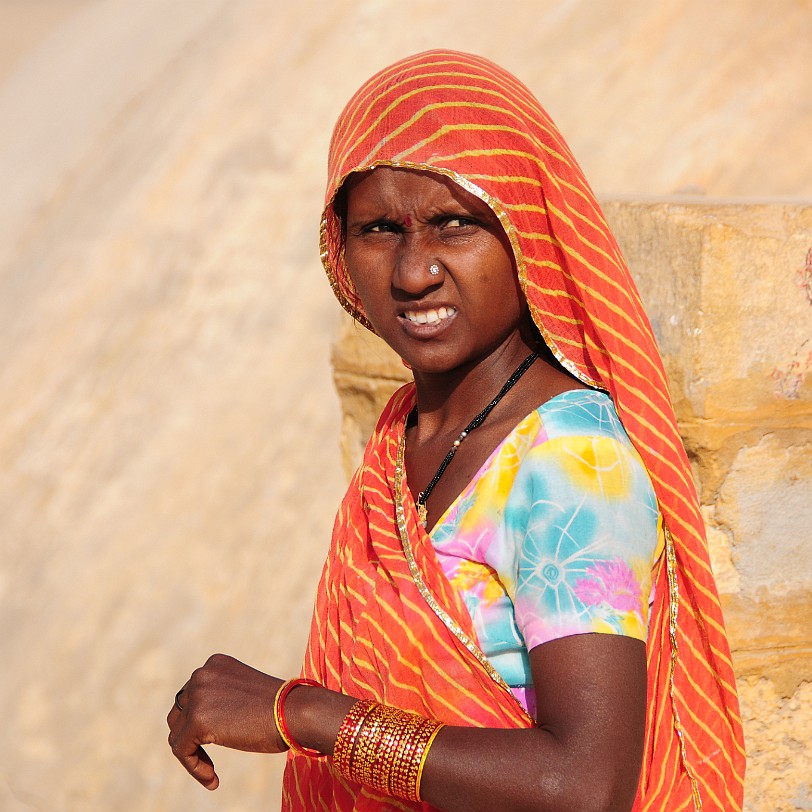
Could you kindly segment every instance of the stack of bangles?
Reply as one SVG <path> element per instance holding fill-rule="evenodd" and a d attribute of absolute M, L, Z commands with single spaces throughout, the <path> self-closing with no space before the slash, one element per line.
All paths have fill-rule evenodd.
<path fill-rule="evenodd" d="M 438 721 L 368 700 L 359 700 L 352 707 L 343 721 L 337 736 L 332 757 L 335 770 L 346 779 L 369 786 L 382 793 L 411 801 L 420 801 L 420 787 L 423 770 L 430 748 L 437 734 L 444 725 Z M 294 753 L 315 757 L 326 757 L 318 751 L 301 746 L 292 738 L 285 722 L 284 701 L 292 690 L 301 685 L 319 686 L 315 681 L 295 678 L 284 683 L 277 692 L 274 703 L 274 717 L 280 737 Z"/>

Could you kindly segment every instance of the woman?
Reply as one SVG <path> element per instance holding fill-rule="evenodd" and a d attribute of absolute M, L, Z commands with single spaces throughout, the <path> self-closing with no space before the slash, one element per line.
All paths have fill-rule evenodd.
<path fill-rule="evenodd" d="M 599 810 L 740 810 L 744 759 L 733 673 L 689 467 L 678 435 L 659 354 L 632 280 L 591 191 L 563 139 L 526 87 L 485 58 L 436 50 L 400 61 L 366 82 L 345 108 L 333 134 L 321 243 L 323 261 L 338 300 L 358 321 L 378 333 L 413 370 L 415 382 L 396 393 L 386 407 L 339 511 L 319 593 L 301 681 L 285 683 L 218 654 L 180 690 L 168 718 L 172 750 L 194 777 L 213 790 L 219 781 L 202 746 L 211 742 L 248 750 L 279 753 L 291 746 L 283 793 L 283 809 Z"/>

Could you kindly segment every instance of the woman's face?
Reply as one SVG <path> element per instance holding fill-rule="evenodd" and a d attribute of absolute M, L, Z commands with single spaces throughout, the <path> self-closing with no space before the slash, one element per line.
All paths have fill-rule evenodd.
<path fill-rule="evenodd" d="M 515 273 L 512 252 L 498 219 L 485 203 L 440 174 L 379 166 L 370 172 L 348 178 L 346 185 L 345 262 L 368 318 L 378 334 L 416 371 L 431 373 L 446 372 L 489 355 L 507 343 L 516 341 L 526 316 L 526 304 Z"/>

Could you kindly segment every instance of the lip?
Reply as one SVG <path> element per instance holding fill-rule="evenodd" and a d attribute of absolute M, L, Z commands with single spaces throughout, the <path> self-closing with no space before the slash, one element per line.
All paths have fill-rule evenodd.
<path fill-rule="evenodd" d="M 408 308 L 398 314 L 398 319 L 404 332 L 416 338 L 429 338 L 438 335 L 446 330 L 457 316 L 457 309 L 449 305 L 439 305 L 434 307 L 414 307 Z M 423 317 L 427 321 L 420 321 Z M 442 315 L 444 310 L 447 315 Z"/>

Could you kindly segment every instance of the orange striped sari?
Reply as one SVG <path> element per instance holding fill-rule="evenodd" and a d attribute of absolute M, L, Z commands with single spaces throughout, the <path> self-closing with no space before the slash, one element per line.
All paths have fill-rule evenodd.
<path fill-rule="evenodd" d="M 498 216 L 511 243 L 520 280 L 537 327 L 560 362 L 583 382 L 607 391 L 652 480 L 667 530 L 666 552 L 654 572 L 656 591 L 648 642 L 648 709 L 644 759 L 635 810 L 741 810 L 744 754 L 734 676 L 695 489 L 676 425 L 660 355 L 633 281 L 590 188 L 564 140 L 530 91 L 510 74 L 483 58 L 450 51 L 433 51 L 402 60 L 371 78 L 352 98 L 339 119 L 331 142 L 327 196 L 321 231 L 322 258 L 337 298 L 354 317 L 369 327 L 342 260 L 339 222 L 331 209 L 334 196 L 348 174 L 382 165 L 414 168 L 443 174 L 486 202 Z M 478 649 L 472 623 L 461 599 L 443 575 L 403 480 L 402 441 L 405 417 L 414 401 L 413 386 L 396 393 L 381 418 L 337 516 L 331 547 L 318 595 L 303 674 L 331 688 L 419 712 L 453 725 L 527 727 L 533 723 Z M 285 778 L 282 807 L 287 810 L 366 810 L 431 808 L 382 797 L 333 775 L 328 761 L 290 756 Z"/>

